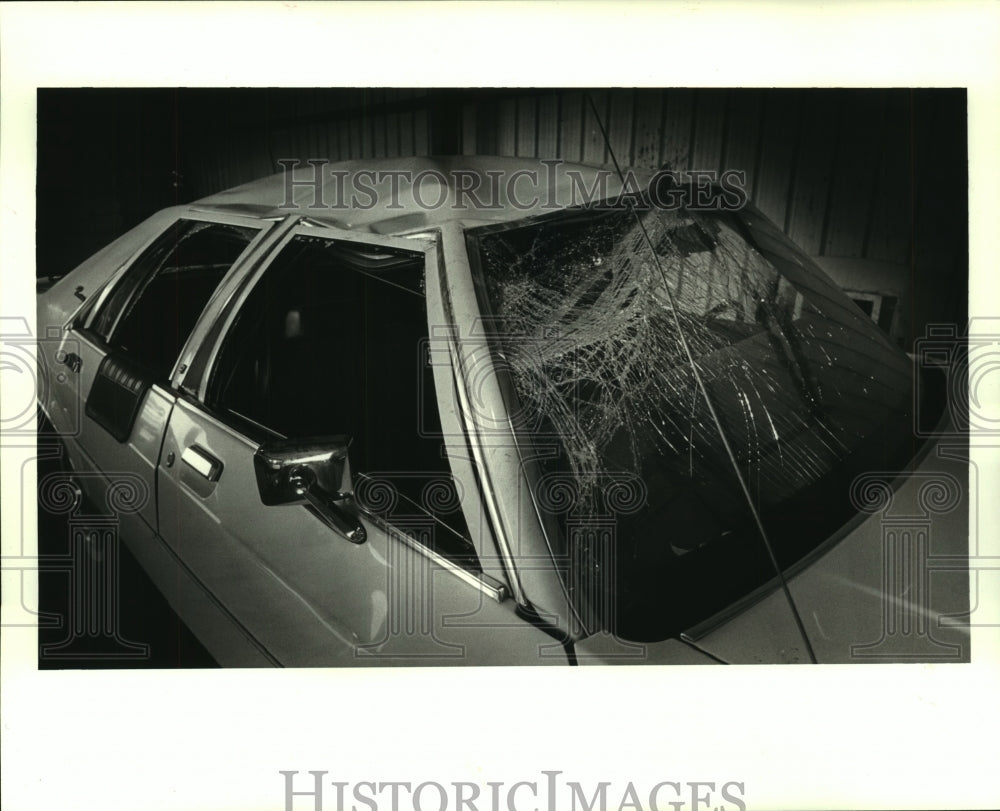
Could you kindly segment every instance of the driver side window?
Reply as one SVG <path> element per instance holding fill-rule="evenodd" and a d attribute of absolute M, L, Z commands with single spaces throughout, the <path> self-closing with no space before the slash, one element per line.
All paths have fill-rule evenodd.
<path fill-rule="evenodd" d="M 423 290 L 424 256 L 421 252 L 394 250 L 312 236 L 297 236 L 282 250 L 246 298 L 224 342 L 208 388 L 209 406 L 250 435 L 265 432 L 289 439 L 345 434 L 352 438 L 349 452 L 358 505 L 401 529 L 413 528 L 413 536 L 468 567 L 478 566 L 443 446 L 431 368 L 427 360 L 427 316 Z"/>

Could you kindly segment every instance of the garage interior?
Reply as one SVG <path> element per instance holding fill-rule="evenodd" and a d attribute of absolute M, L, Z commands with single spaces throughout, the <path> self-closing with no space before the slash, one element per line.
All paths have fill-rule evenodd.
<path fill-rule="evenodd" d="M 623 166 L 745 172 L 749 198 L 811 256 L 898 345 L 909 351 L 931 324 L 955 324 L 964 333 L 968 290 L 967 94 L 961 89 L 214 89 L 103 89 L 51 88 L 38 90 L 36 275 L 60 276 L 160 208 L 188 202 L 281 170 L 278 160 L 347 159 L 427 155 L 492 155 L 565 160 L 611 168 L 611 150 Z M 144 574 L 124 556 L 122 563 L 122 638 L 150 645 L 143 661 L 77 660 L 71 667 L 189 667 L 214 664 L 166 606 L 152 605 Z M 51 577 L 40 598 L 49 615 L 64 615 L 65 586 Z M 40 540 L 65 544 L 65 529 L 40 512 Z M 42 627 L 41 642 L 59 642 L 62 630 Z M 41 657 L 39 667 L 67 666 Z"/>
<path fill-rule="evenodd" d="M 610 149 L 624 167 L 744 171 L 750 200 L 805 249 L 896 343 L 909 351 L 932 323 L 964 324 L 967 310 L 968 241 L 966 93 L 961 89 L 345 89 L 50 89 L 38 91 L 37 276 L 60 275 L 161 207 L 188 202 L 278 171 L 280 159 L 349 159 L 425 155 L 493 155 L 564 160 L 611 168 Z M 608 130 L 605 142 L 594 108 Z"/>

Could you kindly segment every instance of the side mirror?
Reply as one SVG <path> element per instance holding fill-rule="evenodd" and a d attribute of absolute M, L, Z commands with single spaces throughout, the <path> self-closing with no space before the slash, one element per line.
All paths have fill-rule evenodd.
<path fill-rule="evenodd" d="M 368 534 L 352 508 L 353 492 L 348 455 L 349 438 L 342 435 L 277 441 L 263 444 L 255 454 L 254 465 L 260 497 L 264 505 L 309 504 L 323 521 L 354 543 L 365 543 Z"/>

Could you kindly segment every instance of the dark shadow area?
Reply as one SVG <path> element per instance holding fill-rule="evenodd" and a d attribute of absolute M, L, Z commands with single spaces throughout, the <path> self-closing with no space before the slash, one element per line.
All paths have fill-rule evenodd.
<path fill-rule="evenodd" d="M 84 501 L 75 513 L 57 512 L 38 504 L 39 561 L 39 669 L 145 669 L 210 668 L 219 666 L 177 616 L 125 546 L 117 541 L 114 525 L 100 521 L 98 509 Z M 37 470 L 39 482 L 64 470 L 62 456 L 45 457 L 41 446 Z M 96 532 L 101 539 L 88 553 L 79 538 Z"/>

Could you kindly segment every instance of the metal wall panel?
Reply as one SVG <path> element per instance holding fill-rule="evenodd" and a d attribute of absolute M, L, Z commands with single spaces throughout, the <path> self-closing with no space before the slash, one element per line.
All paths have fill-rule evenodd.
<path fill-rule="evenodd" d="M 256 119 L 240 97 L 219 98 L 228 105 L 226 116 L 242 126 L 202 149 L 187 170 L 188 188 L 200 195 L 242 183 L 276 169 L 277 158 L 327 158 L 334 160 L 431 154 L 452 143 L 460 153 L 561 159 L 611 166 L 612 152 L 622 166 L 744 171 L 751 199 L 812 255 L 864 258 L 903 265 L 911 261 L 912 223 L 920 202 L 911 186 L 911 140 L 915 127 L 923 127 L 932 138 L 933 115 L 914 121 L 912 100 L 906 91 L 783 89 L 622 89 L 590 90 L 414 90 L 392 89 L 256 91 L 255 103 L 266 93 L 266 109 L 258 103 Z M 936 263 L 955 264 L 947 248 L 937 247 Z M 608 136 L 602 134 L 595 108 Z"/>
<path fill-rule="evenodd" d="M 966 95 L 961 89 L 527 89 L 523 88 L 439 89 L 362 88 L 82 89 L 51 88 L 39 90 L 37 259 L 41 275 L 65 273 L 92 252 L 161 207 L 196 199 L 278 171 L 281 158 L 338 160 L 437 154 L 475 154 L 551 158 L 609 166 L 612 152 L 624 166 L 744 171 L 750 199 L 809 252 L 823 259 L 858 259 L 871 263 L 871 282 L 862 289 L 898 296 L 916 330 L 932 321 L 965 321 L 968 266 Z M 858 263 L 852 263 L 850 284 L 860 288 Z M 68 222 L 77 239 L 61 238 Z"/>

